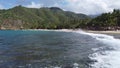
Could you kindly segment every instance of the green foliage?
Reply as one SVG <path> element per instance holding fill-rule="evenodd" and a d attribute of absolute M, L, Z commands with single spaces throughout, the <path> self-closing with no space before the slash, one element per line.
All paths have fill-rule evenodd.
<path fill-rule="evenodd" d="M 97 18 L 91 19 L 93 20 L 89 22 L 86 26 L 87 26 L 92 29 L 97 30 L 114 30 L 119 29 L 120 25 L 120 10 L 115 10 L 111 13 L 104 13 L 100 16 L 96 17 Z"/>
<path fill-rule="evenodd" d="M 82 22 L 83 24 L 82 20 L 87 19 L 89 19 L 89 17 L 83 14 L 76 14 L 72 12 L 68 11 L 64 11 L 61 9 L 57 7 L 53 7 L 49 8 L 45 7 L 38 9 L 32 8 L 28 8 L 20 6 L 16 6 L 16 7 L 6 10 L 0 10 L 0 21 L 3 23 L 1 24 L 4 28 L 4 26 L 10 27 L 9 29 L 12 27 L 10 26 L 15 27 L 17 26 L 15 25 L 20 25 L 25 29 L 40 29 L 38 28 L 45 29 L 54 29 L 69 28 L 75 28 L 79 27 Z M 3 25 L 7 23 L 9 25 Z M 18 29 L 20 28 L 19 26 Z M 14 21 L 11 21 L 12 20 Z M 13 22 L 15 23 L 12 23 Z"/>

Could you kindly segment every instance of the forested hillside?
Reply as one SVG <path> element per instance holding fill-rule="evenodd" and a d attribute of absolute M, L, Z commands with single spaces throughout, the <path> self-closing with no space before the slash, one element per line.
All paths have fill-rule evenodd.
<path fill-rule="evenodd" d="M 28 8 L 21 6 L 17 6 L 15 7 L 10 9 L 4 10 L 0 10 L 0 28 L 3 29 L 73 29 L 80 28 L 90 30 L 119 30 L 120 28 L 120 10 L 114 10 L 113 12 L 109 13 L 104 13 L 94 18 L 95 17 L 91 18 L 88 16 L 84 14 L 77 14 L 73 12 L 67 11 L 65 11 L 57 7 L 53 7 L 49 8 L 47 7 L 43 7 L 38 9 L 34 8 Z"/>
<path fill-rule="evenodd" d="M 101 15 L 93 19 L 88 23 L 87 24 L 86 26 L 90 29 L 93 30 L 120 30 L 120 10 L 113 10 L 113 12 L 109 13 L 104 13 Z"/>
<path fill-rule="evenodd" d="M 84 22 L 87 20 L 85 19 L 90 19 L 87 15 L 81 14 L 77 14 L 73 12 L 68 11 L 64 11 L 61 9 L 57 7 L 53 7 L 49 8 L 45 7 L 39 9 L 33 8 L 28 8 L 21 6 L 16 6 L 16 7 L 6 10 L 0 10 L 0 25 L 1 29 L 57 29 L 68 28 L 66 29 L 73 28 L 79 28 L 82 23 L 84 25 L 83 21 Z M 83 27 L 82 25 L 81 27 Z"/>

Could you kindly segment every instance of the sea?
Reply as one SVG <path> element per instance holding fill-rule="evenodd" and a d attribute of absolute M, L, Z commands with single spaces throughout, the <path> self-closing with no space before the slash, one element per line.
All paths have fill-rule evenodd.
<path fill-rule="evenodd" d="M 0 30 L 0 68 L 120 68 L 120 34 L 100 34 L 88 33 L 84 31 L 80 30 L 38 30 Z"/>

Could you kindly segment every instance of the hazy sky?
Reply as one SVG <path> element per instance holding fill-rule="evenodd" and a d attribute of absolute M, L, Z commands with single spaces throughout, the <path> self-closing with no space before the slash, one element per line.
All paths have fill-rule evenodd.
<path fill-rule="evenodd" d="M 99 14 L 105 12 L 111 12 L 114 8 L 116 9 L 120 9 L 120 0 L 0 0 L 0 9 L 6 9 L 11 8 L 17 5 L 21 5 L 32 8 L 48 7 L 59 7 L 63 9 L 68 11 L 72 11 L 78 13 L 82 13 L 91 15 L 89 14 Z"/>

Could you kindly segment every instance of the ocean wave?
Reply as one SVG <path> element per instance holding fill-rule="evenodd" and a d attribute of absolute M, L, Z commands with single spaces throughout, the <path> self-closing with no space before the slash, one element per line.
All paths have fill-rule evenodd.
<path fill-rule="evenodd" d="M 89 58 L 93 60 L 94 60 L 98 61 L 93 64 L 91 64 L 92 68 L 120 68 L 120 62 L 119 64 L 120 60 L 119 58 L 120 56 L 120 39 L 117 39 L 112 36 L 103 34 L 97 34 L 91 33 L 87 33 L 83 31 L 77 31 L 77 33 L 88 35 L 94 38 L 100 42 L 106 45 L 106 46 L 111 47 L 114 49 L 112 50 L 107 50 L 105 51 L 101 50 L 105 48 L 104 47 L 96 48 L 91 49 L 96 52 L 94 53 L 89 55 Z"/>
<path fill-rule="evenodd" d="M 120 56 L 120 39 L 113 38 L 115 37 L 113 36 L 112 36 L 104 34 L 100 34 L 88 33 L 81 30 L 71 30 L 65 29 L 61 29 L 59 30 L 43 30 L 46 31 L 52 31 L 67 32 L 72 32 L 81 34 L 90 36 L 95 39 L 102 43 L 103 44 L 105 44 L 105 47 L 96 48 L 92 48 L 92 49 L 95 53 L 89 55 L 89 57 L 91 60 L 95 60 L 98 61 L 92 64 L 89 65 L 93 68 L 120 68 L 120 62 L 119 64 L 120 60 L 119 58 Z M 112 49 L 113 50 L 101 50 L 104 49 L 106 47 L 108 47 Z M 37 30 L 30 30 L 33 31 L 42 31 L 40 30 L 44 31 L 41 29 Z M 53 67 L 56 68 L 61 68 L 59 67 Z"/>

